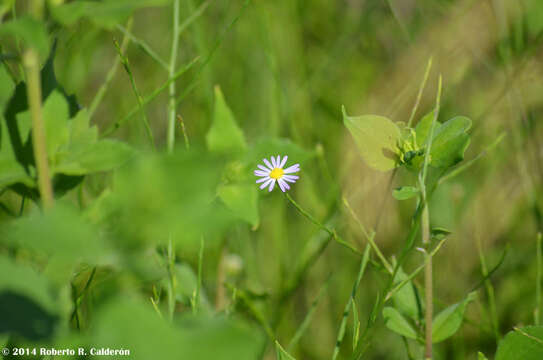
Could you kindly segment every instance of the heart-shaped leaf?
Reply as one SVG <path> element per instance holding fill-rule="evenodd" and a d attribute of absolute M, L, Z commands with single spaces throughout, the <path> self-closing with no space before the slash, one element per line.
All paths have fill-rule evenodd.
<path fill-rule="evenodd" d="M 353 137 L 360 153 L 367 165 L 381 171 L 387 171 L 396 167 L 398 159 L 398 142 L 401 138 L 400 129 L 396 124 L 386 117 L 375 115 L 367 115 L 352 117 L 347 115 L 343 107 L 343 120 L 345 125 Z"/>

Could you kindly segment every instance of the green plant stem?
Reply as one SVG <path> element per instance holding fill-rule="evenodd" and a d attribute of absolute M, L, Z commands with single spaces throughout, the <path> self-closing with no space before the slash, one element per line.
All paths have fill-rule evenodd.
<path fill-rule="evenodd" d="M 420 200 L 423 207 L 422 214 L 422 242 L 427 250 L 426 256 L 427 258 L 425 266 L 425 342 L 425 359 L 432 359 L 432 333 L 433 311 L 433 285 L 432 258 L 428 252 L 428 247 L 430 243 L 430 221 L 428 205 L 428 200 L 426 190 L 426 180 L 429 162 L 433 136 L 440 108 L 440 102 L 442 87 L 442 78 L 440 74 L 439 78 L 437 94 L 433 120 L 428 137 L 429 141 L 425 153 L 424 163 L 422 171 L 419 175 L 419 183 L 421 195 Z"/>
<path fill-rule="evenodd" d="M 291 202 L 300 213 L 314 224 L 331 235 L 334 240 L 338 243 L 344 246 L 356 254 L 361 256 L 362 253 L 340 237 L 335 230 L 329 228 L 325 225 L 321 223 L 317 220 L 310 214 L 306 211 L 287 193 L 285 193 L 286 198 Z"/>
<path fill-rule="evenodd" d="M 114 41 L 115 46 L 117 49 L 119 56 L 121 62 L 130 79 L 131 85 L 137 99 L 140 112 L 141 112 L 144 125 L 148 136 L 152 146 L 155 147 L 154 139 L 151 128 L 146 115 L 144 106 L 144 102 L 142 97 L 137 88 L 135 80 L 129 65 L 128 60 L 123 54 L 121 49 L 117 41 Z"/>
<path fill-rule="evenodd" d="M 210 0 L 203 2 L 181 25 L 180 25 L 177 31 L 178 35 L 180 35 L 196 20 L 201 16 L 208 7 L 210 4 Z"/>
<path fill-rule="evenodd" d="M 175 274 L 175 252 L 174 245 L 171 233 L 168 240 L 167 257 L 167 268 L 169 277 L 168 290 L 168 312 L 170 321 L 172 321 L 175 309 L 175 296 L 177 284 L 177 280 Z"/>
<path fill-rule="evenodd" d="M 120 62 L 120 57 L 116 57 L 112 66 L 108 72 L 106 76 L 105 80 L 97 92 L 92 101 L 88 111 L 89 118 L 91 119 L 97 108 L 103 99 L 108 88 L 112 80 L 118 69 Z M 126 50 L 131 39 L 127 36 L 126 32 L 121 43 L 121 52 L 125 53 Z M 131 17 L 126 25 L 127 29 L 131 29 L 133 23 L 133 19 Z"/>
<path fill-rule="evenodd" d="M 333 353 L 332 360 L 335 360 L 339 354 L 340 347 L 344 337 L 345 331 L 346 326 L 349 313 L 356 296 L 357 290 L 366 268 L 369 259 L 369 255 L 371 247 L 366 245 L 363 256 L 361 260 L 360 269 L 356 280 L 353 286 L 351 294 L 348 301 L 345 306 L 343 314 L 342 319 L 338 333 L 335 347 Z"/>
<path fill-rule="evenodd" d="M 432 63 L 433 59 L 434 58 L 430 57 L 429 61 L 428 61 L 424 76 L 417 95 L 416 101 L 413 108 L 409 119 L 407 125 L 407 127 L 411 127 L 414 118 L 418 109 L 421 100 L 422 94 L 425 88 L 431 67 L 432 67 Z"/>
<path fill-rule="evenodd" d="M 142 51 L 148 55 L 154 60 L 162 67 L 166 70 L 170 69 L 168 65 L 164 60 L 146 43 L 132 34 L 130 27 L 127 26 L 126 28 L 120 25 L 117 25 L 117 29 L 123 33 L 126 38 L 127 38 L 140 48 Z"/>
<path fill-rule="evenodd" d="M 37 53 L 34 49 L 27 49 L 23 58 L 27 81 L 27 96 L 31 114 L 32 122 L 32 136 L 34 157 L 37 169 L 38 185 L 41 199 L 44 208 L 48 209 L 52 207 L 54 203 L 53 191 L 50 176 L 46 143 L 46 137 L 42 111 L 41 98 L 42 100 L 39 61 Z"/>
<path fill-rule="evenodd" d="M 368 232 L 364 225 L 363 225 L 345 197 L 343 197 L 343 202 L 349 211 L 351 215 L 355 221 L 359 226 L 366 239 L 381 261 L 386 270 L 391 274 L 393 273 L 393 268 L 390 264 L 386 259 L 374 240 L 376 234 L 375 231 Z"/>
<path fill-rule="evenodd" d="M 184 122 L 184 121 L 181 115 L 179 113 L 177 116 L 180 123 L 182 133 L 184 138 L 185 146 L 186 150 L 188 150 L 190 149 L 190 145 Z"/>
<path fill-rule="evenodd" d="M 169 67 L 169 79 L 172 79 L 175 75 L 175 70 L 177 59 L 179 40 L 179 14 L 180 4 L 179 0 L 174 0 L 173 5 L 173 30 L 171 51 Z M 175 83 L 173 80 L 169 86 L 169 114 L 167 132 L 167 146 L 168 152 L 172 153 L 175 145 L 175 132 L 176 110 L 176 92 Z"/>
<path fill-rule="evenodd" d="M 176 73 L 174 77 L 169 79 L 163 84 L 158 88 L 154 90 L 151 94 L 145 97 L 143 101 L 143 105 L 146 105 L 153 100 L 160 94 L 169 87 L 170 84 L 181 76 L 189 70 L 199 61 L 199 57 L 195 57 L 191 62 L 184 66 Z M 129 113 L 119 120 L 114 123 L 107 129 L 103 132 L 102 136 L 106 136 L 109 135 L 119 128 L 119 127 L 133 116 L 140 110 L 139 104 L 132 109 Z"/>
<path fill-rule="evenodd" d="M 195 290 L 194 297 L 192 303 L 192 310 L 195 315 L 198 311 L 200 304 L 200 297 L 202 282 L 202 277 L 203 257 L 205 245 L 204 239 L 202 236 L 201 240 L 198 260 L 198 264 L 197 285 Z"/>
<path fill-rule="evenodd" d="M 536 280 L 536 307 L 534 313 L 534 321 L 536 326 L 540 326 L 541 297 L 541 285 L 542 271 L 541 273 L 542 259 L 541 247 L 542 239 L 542 234 L 538 232 L 536 242 L 537 259 Z"/>
<path fill-rule="evenodd" d="M 481 266 L 481 271 L 484 278 L 485 278 L 484 283 L 487 293 L 488 297 L 491 322 L 493 333 L 497 343 L 500 337 L 499 332 L 499 324 L 496 309 L 494 289 L 491 282 L 488 278 L 489 274 L 488 269 L 484 255 L 482 249 L 481 240 L 477 235 L 476 241 L 480 260 Z"/>

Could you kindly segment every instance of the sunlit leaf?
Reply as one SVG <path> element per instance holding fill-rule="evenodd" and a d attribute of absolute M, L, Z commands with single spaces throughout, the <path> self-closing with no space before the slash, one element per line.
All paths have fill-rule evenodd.
<path fill-rule="evenodd" d="M 464 153 L 468 146 L 470 141 L 470 136 L 466 133 L 471 126 L 471 120 L 468 118 L 460 116 L 451 119 L 441 125 L 435 132 L 430 153 L 431 157 L 430 164 L 435 167 L 446 168 L 454 165 L 464 158 Z"/>
<path fill-rule="evenodd" d="M 526 326 L 510 332 L 499 342 L 495 360 L 538 360 L 543 359 L 543 326 Z"/>
<path fill-rule="evenodd" d="M 459 329 L 462 323 L 466 306 L 476 298 L 476 293 L 472 291 L 462 302 L 449 306 L 438 314 L 434 319 L 432 325 L 432 339 L 434 343 L 436 343 L 444 340 L 455 334 Z"/>
<path fill-rule="evenodd" d="M 403 186 L 396 189 L 394 189 L 392 194 L 395 199 L 400 200 L 405 200 L 418 196 L 420 190 L 416 187 L 408 186 Z"/>
<path fill-rule="evenodd" d="M 385 307 L 383 310 L 383 316 L 386 326 L 391 330 L 399 334 L 408 338 L 415 339 L 417 338 L 417 334 L 415 330 L 407 320 L 403 317 L 399 311 L 394 308 L 390 307 Z"/>
<path fill-rule="evenodd" d="M 258 226 L 259 222 L 258 203 L 258 194 L 256 186 L 252 184 L 230 184 L 228 185 L 220 185 L 217 191 L 218 195 L 228 208 L 233 211 L 236 216 L 252 225 L 254 227 Z"/>
<path fill-rule="evenodd" d="M 343 107 L 343 120 L 345 125 L 353 137 L 360 153 L 367 165 L 378 170 L 383 171 L 391 170 L 396 166 L 398 158 L 398 141 L 401 139 L 400 130 L 396 124 L 386 117 L 375 115 L 366 115 L 354 117 L 348 116 Z"/>
<path fill-rule="evenodd" d="M 10 35 L 17 37 L 24 42 L 26 46 L 35 48 L 42 57 L 45 58 L 49 52 L 49 40 L 44 23 L 27 16 L 22 16 L 0 25 L 0 36 Z"/>
<path fill-rule="evenodd" d="M 213 152 L 220 153 L 239 153 L 244 151 L 247 147 L 244 135 L 242 131 L 236 123 L 234 115 L 228 106 L 220 89 L 217 85 L 215 88 L 215 100 L 213 120 L 211 127 L 206 136 L 206 141 L 208 149 Z"/>
<path fill-rule="evenodd" d="M 392 298 L 395 307 L 400 313 L 413 319 L 417 319 L 419 314 L 419 309 L 417 303 L 417 296 L 415 292 L 414 284 L 410 281 L 409 281 L 393 294 Z M 405 273 L 401 267 L 400 267 L 397 272 L 394 282 L 395 286 L 409 277 Z"/>

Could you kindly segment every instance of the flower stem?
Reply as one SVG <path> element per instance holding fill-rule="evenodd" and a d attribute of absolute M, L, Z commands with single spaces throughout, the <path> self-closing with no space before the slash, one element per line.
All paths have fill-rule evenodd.
<path fill-rule="evenodd" d="M 177 60 L 178 47 L 179 43 L 179 11 L 180 5 L 179 0 L 174 0 L 173 5 L 173 30 L 171 52 L 169 67 L 169 80 L 175 76 L 175 68 Z M 167 146 L 168 152 L 172 152 L 175 144 L 176 101 L 176 95 L 175 82 L 172 81 L 169 86 L 169 115 L 167 133 Z"/>
<path fill-rule="evenodd" d="M 306 211 L 287 193 L 285 193 L 286 198 L 291 202 L 300 213 L 314 224 L 320 228 L 325 231 L 338 243 L 347 248 L 356 254 L 362 256 L 362 253 L 347 242 L 338 235 L 334 229 L 331 229 L 317 220 L 310 214 Z"/>
<path fill-rule="evenodd" d="M 37 172 L 39 192 L 44 208 L 51 208 L 54 202 L 48 162 L 45 128 L 43 118 L 41 102 L 42 97 L 41 88 L 39 59 L 37 53 L 34 49 L 30 48 L 25 52 L 23 60 L 27 79 L 27 96 L 31 114 L 32 122 L 32 133 L 33 149 Z"/>

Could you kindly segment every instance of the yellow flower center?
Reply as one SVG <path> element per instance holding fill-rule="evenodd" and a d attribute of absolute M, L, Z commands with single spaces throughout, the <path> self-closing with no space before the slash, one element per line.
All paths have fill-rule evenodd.
<path fill-rule="evenodd" d="M 274 179 L 280 179 L 284 174 L 284 172 L 282 168 L 274 168 L 271 172 L 269 176 Z"/>

